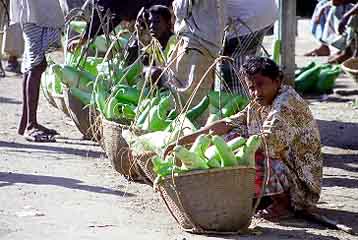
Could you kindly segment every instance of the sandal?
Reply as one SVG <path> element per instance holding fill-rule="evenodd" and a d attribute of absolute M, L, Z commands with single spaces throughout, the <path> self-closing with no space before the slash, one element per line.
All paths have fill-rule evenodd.
<path fill-rule="evenodd" d="M 53 129 L 47 128 L 45 126 L 38 124 L 37 127 L 38 130 L 42 131 L 47 134 L 52 135 L 60 135 L 57 131 Z"/>
<path fill-rule="evenodd" d="M 25 139 L 30 142 L 56 142 L 56 140 L 55 135 L 46 133 L 43 131 L 38 129 L 34 129 L 25 135 Z"/>

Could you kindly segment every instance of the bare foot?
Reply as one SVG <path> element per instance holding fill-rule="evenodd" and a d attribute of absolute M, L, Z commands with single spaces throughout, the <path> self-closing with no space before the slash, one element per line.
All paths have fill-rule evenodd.
<path fill-rule="evenodd" d="M 277 195 L 271 196 L 272 202 L 272 204 L 267 207 L 266 208 L 259 211 L 258 210 L 257 216 L 265 219 L 271 221 L 276 221 L 289 217 L 291 217 L 293 214 L 290 203 L 289 195 L 285 194 L 281 194 Z"/>
<path fill-rule="evenodd" d="M 343 51 L 338 53 L 329 58 L 328 61 L 329 64 L 340 64 L 347 60 L 348 59 L 352 57 L 352 52 L 350 51 L 345 50 Z"/>
<path fill-rule="evenodd" d="M 326 45 L 321 45 L 321 46 L 303 55 L 306 56 L 329 56 L 330 54 L 330 50 L 328 46 Z"/>

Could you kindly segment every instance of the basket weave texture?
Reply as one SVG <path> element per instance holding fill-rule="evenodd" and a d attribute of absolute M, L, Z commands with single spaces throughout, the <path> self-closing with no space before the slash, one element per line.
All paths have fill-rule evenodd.
<path fill-rule="evenodd" d="M 151 160 L 156 154 L 157 153 L 151 152 L 146 152 L 142 154 L 137 156 L 133 156 L 137 164 L 140 168 L 141 171 L 144 175 L 148 181 L 149 186 L 150 185 L 153 185 L 154 182 L 156 177 L 156 174 L 153 169 L 153 164 Z"/>
<path fill-rule="evenodd" d="M 122 136 L 122 130 L 129 127 L 124 124 L 122 124 L 104 119 L 102 117 L 103 134 L 103 138 L 104 148 L 107 155 L 114 169 L 128 179 L 133 180 L 140 178 L 143 174 L 140 170 L 136 162 L 132 156 L 130 149 L 126 141 Z"/>
<path fill-rule="evenodd" d="M 358 58 L 350 58 L 341 64 L 341 67 L 346 74 L 352 79 L 358 83 Z"/>
<path fill-rule="evenodd" d="M 66 105 L 65 100 L 63 95 L 58 95 L 60 96 L 53 96 L 53 99 L 58 109 L 63 112 L 66 116 L 70 117 L 70 115 L 68 109 Z"/>
<path fill-rule="evenodd" d="M 43 95 L 49 104 L 53 107 L 57 108 L 57 105 L 54 99 L 54 98 L 50 92 L 45 89 L 41 86 Z"/>
<path fill-rule="evenodd" d="M 222 169 L 212 169 L 204 171 L 195 171 L 177 176 L 166 178 L 158 184 L 158 188 L 165 203 L 171 213 L 183 230 L 194 233 L 205 234 L 215 233 L 216 234 L 233 234 L 246 231 L 251 222 L 254 191 L 255 169 L 246 167 L 231 167 Z"/>

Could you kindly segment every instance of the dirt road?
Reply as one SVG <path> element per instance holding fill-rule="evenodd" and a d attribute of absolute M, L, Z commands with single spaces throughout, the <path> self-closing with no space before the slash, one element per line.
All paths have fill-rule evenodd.
<path fill-rule="evenodd" d="M 56 129 L 61 133 L 61 138 L 56 143 L 32 144 L 15 134 L 21 106 L 21 77 L 15 76 L 0 79 L 0 239 L 6 240 L 43 239 L 59 240 L 70 239 L 138 239 L 142 240 L 165 239 L 177 240 L 192 239 L 302 239 L 322 240 L 335 239 L 358 239 L 350 235 L 337 231 L 329 230 L 319 225 L 299 220 L 285 221 L 279 224 L 267 222 L 259 222 L 254 233 L 246 236 L 234 236 L 228 237 L 192 235 L 181 231 L 160 200 L 158 195 L 147 185 L 131 184 L 112 170 L 100 147 L 92 142 L 81 140 L 81 136 L 64 115 L 57 110 L 47 105 L 44 99 L 40 99 L 39 122 Z M 308 99 L 312 110 L 319 123 L 322 137 L 324 164 L 323 192 L 319 203 L 325 214 L 351 227 L 358 233 L 358 110 L 354 110 L 348 101 L 358 96 L 354 93 L 348 96 L 342 96 L 335 94 Z M 298 56 L 315 44 L 314 43 L 304 35 L 298 37 Z M 337 84 L 340 89 L 354 88 L 353 82 L 342 75 Z M 298 58 L 299 64 L 304 64 L 311 59 Z"/>

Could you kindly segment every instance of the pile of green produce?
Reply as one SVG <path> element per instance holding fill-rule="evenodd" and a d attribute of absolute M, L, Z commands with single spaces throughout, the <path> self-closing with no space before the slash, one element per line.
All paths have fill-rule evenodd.
<path fill-rule="evenodd" d="M 245 108 L 249 102 L 249 99 L 243 96 L 224 92 L 221 92 L 211 91 L 208 96 L 209 100 L 209 107 L 210 115 L 207 121 L 206 125 L 207 125 L 217 120 L 224 118 L 229 117 L 237 113 Z"/>
<path fill-rule="evenodd" d="M 120 48 L 124 48 L 127 44 L 128 43 L 129 33 L 127 30 L 124 29 L 123 30 L 119 24 L 107 37 L 103 34 L 96 37 L 90 45 L 89 48 L 90 49 L 98 53 L 106 53 L 108 50 L 110 44 L 114 41 L 116 41 L 116 42 Z M 70 24 L 70 29 L 79 34 L 83 34 L 86 28 L 87 24 L 85 21 L 71 21 Z"/>
<path fill-rule="evenodd" d="M 174 149 L 172 154 L 163 159 L 159 156 L 153 158 L 152 161 L 154 166 L 153 168 L 159 179 L 170 175 L 174 173 L 176 174 L 196 170 L 204 170 L 214 168 L 219 168 L 239 166 L 255 167 L 255 154 L 261 143 L 261 138 L 257 135 L 252 135 L 247 139 L 240 137 L 233 139 L 226 143 L 222 137 L 215 135 L 214 136 L 208 135 L 200 135 L 188 151 L 184 146 L 177 145 Z"/>
<path fill-rule="evenodd" d="M 333 66 L 329 64 L 319 64 L 312 62 L 301 69 L 297 70 L 295 73 L 295 89 L 302 93 L 319 93 L 319 94 L 331 92 L 334 87 L 336 79 L 342 71 L 339 65 Z"/>

